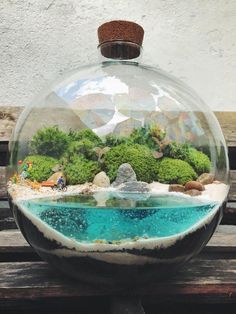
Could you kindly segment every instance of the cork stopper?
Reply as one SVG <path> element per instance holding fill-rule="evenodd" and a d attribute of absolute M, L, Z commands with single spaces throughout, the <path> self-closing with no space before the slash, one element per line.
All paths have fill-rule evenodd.
<path fill-rule="evenodd" d="M 101 53 L 104 57 L 112 59 L 132 59 L 137 58 L 140 54 L 140 47 L 141 49 L 144 33 L 144 31 L 142 27 L 134 22 L 118 20 L 115 20 L 102 24 L 98 29 L 99 48 L 101 49 Z"/>
<path fill-rule="evenodd" d="M 129 21 L 119 20 L 115 20 L 103 24 L 98 28 L 98 32 L 99 44 L 100 45 L 103 43 L 111 41 L 126 41 L 134 43 L 140 46 L 142 45 L 143 38 L 144 34 L 144 31 L 142 27 L 136 23 Z"/>

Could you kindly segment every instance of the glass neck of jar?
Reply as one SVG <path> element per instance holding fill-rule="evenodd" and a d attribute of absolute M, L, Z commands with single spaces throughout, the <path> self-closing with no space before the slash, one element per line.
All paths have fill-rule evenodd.
<path fill-rule="evenodd" d="M 135 43 L 126 41 L 116 40 L 117 41 L 112 41 L 103 43 L 98 46 L 98 48 L 100 51 L 99 58 L 100 62 L 104 63 L 107 62 L 121 62 L 119 61 L 126 62 L 131 62 L 138 63 L 141 61 L 142 53 L 142 47 L 139 45 Z"/>

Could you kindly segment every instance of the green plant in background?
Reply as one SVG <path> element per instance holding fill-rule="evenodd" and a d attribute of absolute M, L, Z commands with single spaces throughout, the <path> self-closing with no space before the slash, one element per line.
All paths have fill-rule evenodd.
<path fill-rule="evenodd" d="M 151 182 L 157 178 L 158 171 L 159 165 L 155 158 L 153 156 L 151 150 L 147 147 L 143 145 L 135 144 L 122 144 L 117 146 L 110 149 L 105 155 L 103 163 L 104 170 L 106 171 L 111 181 L 115 180 L 119 166 L 123 163 L 128 163 L 131 165 L 135 172 L 138 180 L 147 182 Z"/>
<path fill-rule="evenodd" d="M 86 158 L 92 160 L 96 160 L 97 158 L 96 154 L 94 150 L 94 143 L 86 138 L 79 141 L 73 141 L 70 143 L 68 148 L 63 156 L 65 158 L 69 161 L 75 157 L 75 156 L 82 155 Z"/>
<path fill-rule="evenodd" d="M 165 147 L 164 151 L 164 155 L 167 157 L 169 157 L 177 159 L 186 160 L 188 159 L 189 151 L 190 146 L 187 144 L 178 144 L 175 142 L 171 142 Z"/>
<path fill-rule="evenodd" d="M 159 149 L 159 145 L 154 141 L 150 133 L 150 129 L 147 127 L 140 127 L 142 128 L 135 129 L 130 135 L 130 141 L 135 144 L 145 145 L 149 148 L 154 150 Z"/>
<path fill-rule="evenodd" d="M 90 129 L 85 129 L 78 131 L 70 131 L 68 134 L 62 131 L 56 126 L 44 128 L 36 132 L 31 141 L 29 147 L 32 155 L 37 155 L 26 157 L 31 159 L 36 158 L 33 162 L 34 166 L 30 171 L 29 178 L 38 181 L 47 180 L 52 173 L 51 169 L 55 164 L 59 164 L 63 166 L 69 184 L 79 184 L 92 181 L 96 173 L 99 172 L 101 167 L 106 171 L 111 181 L 115 180 L 119 166 L 123 163 L 129 163 L 135 171 L 138 180 L 147 182 L 151 182 L 155 180 L 165 183 L 179 183 L 183 184 L 190 180 L 196 179 L 197 175 L 210 171 L 211 163 L 207 155 L 187 144 L 179 144 L 175 142 L 168 143 L 165 139 L 167 133 L 156 125 L 140 127 L 136 129 L 127 137 L 110 134 L 105 137 L 104 141 Z"/>
<path fill-rule="evenodd" d="M 86 182 L 90 182 L 93 181 L 95 175 L 100 171 L 100 167 L 98 162 L 89 160 L 87 160 L 81 156 L 77 156 L 72 159 L 71 162 L 66 164 L 64 168 L 64 172 L 66 176 L 67 182 L 72 185 L 78 184 L 82 184 Z"/>
<path fill-rule="evenodd" d="M 54 158 L 46 156 L 38 155 L 33 155 L 31 156 L 27 156 L 24 160 L 22 164 L 21 170 L 23 170 L 24 165 L 28 163 L 32 163 L 32 167 L 28 170 L 27 169 L 28 176 L 26 177 L 31 180 L 35 180 L 39 182 L 41 182 L 47 180 L 53 173 L 52 169 L 57 163 L 58 165 L 58 160 Z"/>
<path fill-rule="evenodd" d="M 112 147 L 117 146 L 121 144 L 125 144 L 129 142 L 130 141 L 129 137 L 118 136 L 114 134 L 110 134 L 106 136 L 104 141 L 104 145 L 108 147 Z"/>
<path fill-rule="evenodd" d="M 174 184 L 175 183 L 180 184 L 184 184 L 189 181 L 195 180 L 197 177 L 197 175 L 193 168 L 186 162 L 182 160 L 174 159 L 166 157 L 163 158 L 163 159 L 159 161 L 158 181 L 162 183 Z"/>
<path fill-rule="evenodd" d="M 164 151 L 164 155 L 172 158 L 179 159 L 183 160 L 187 162 L 193 167 L 195 171 L 199 174 L 210 171 L 211 164 L 210 160 L 208 156 L 202 152 L 194 148 L 187 144 L 178 144 L 175 142 L 171 143 L 165 147 Z"/>
<path fill-rule="evenodd" d="M 151 125 L 149 128 L 149 132 L 152 137 L 153 138 L 157 139 L 159 141 L 163 141 L 165 139 L 166 135 L 166 131 L 162 129 L 156 124 L 155 125 Z"/>
<path fill-rule="evenodd" d="M 33 154 L 44 155 L 56 158 L 60 158 L 64 152 L 65 152 L 69 145 L 70 139 L 68 135 L 64 132 L 60 130 L 57 126 L 52 126 L 54 127 L 47 127 L 37 131 L 35 135 L 33 137 L 29 145 L 30 153 Z"/>
<path fill-rule="evenodd" d="M 162 151 L 162 150 L 164 146 L 165 145 L 164 140 L 166 136 L 166 132 L 157 125 L 156 124 L 154 125 L 147 125 L 143 127 L 135 129 L 131 134 L 130 137 L 130 141 L 134 143 L 142 145 L 146 145 L 148 147 L 152 150 L 157 151 Z"/>
<path fill-rule="evenodd" d="M 88 129 L 83 129 L 79 131 L 73 131 L 71 130 L 68 135 L 72 142 L 73 141 L 79 141 L 87 139 L 87 140 L 91 141 L 94 145 L 94 147 L 97 146 L 103 146 L 103 143 L 99 136 L 96 135 L 92 130 L 87 128 Z"/>

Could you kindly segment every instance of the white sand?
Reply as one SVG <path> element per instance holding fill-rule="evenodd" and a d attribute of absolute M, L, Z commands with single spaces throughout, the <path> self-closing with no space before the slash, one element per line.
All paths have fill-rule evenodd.
<path fill-rule="evenodd" d="M 230 186 L 223 183 L 213 183 L 211 184 L 205 185 L 205 191 L 202 192 L 202 197 L 206 197 L 211 200 L 214 201 L 219 202 L 221 203 L 225 201 L 229 191 Z"/>
<path fill-rule="evenodd" d="M 80 193 L 84 191 L 96 192 L 99 191 L 115 191 L 116 189 L 111 187 L 109 188 L 101 188 L 91 183 L 87 183 L 80 185 L 67 186 L 67 191 L 65 192 L 53 190 L 47 187 L 41 187 L 38 189 L 33 189 L 27 185 L 19 184 L 12 184 L 10 181 L 8 184 L 8 193 L 12 196 L 13 200 L 25 200 L 34 198 L 54 196 L 58 196 L 72 194 Z M 200 196 L 196 196 L 193 198 L 198 198 L 202 200 L 206 199 L 212 201 L 220 202 L 220 203 L 224 202 L 226 198 L 229 191 L 229 185 L 224 184 L 219 182 L 205 185 L 205 189 Z M 160 194 L 164 194 L 168 193 L 169 185 L 156 182 L 152 182 L 149 186 L 151 190 L 150 193 Z M 98 200 L 100 203 L 100 207 L 102 204 L 104 199 L 102 200 Z M 183 195 L 182 193 L 170 192 L 179 195 Z"/>

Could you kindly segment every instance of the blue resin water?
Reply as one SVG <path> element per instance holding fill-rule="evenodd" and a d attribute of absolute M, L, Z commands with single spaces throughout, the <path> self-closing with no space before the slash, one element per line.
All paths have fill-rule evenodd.
<path fill-rule="evenodd" d="M 90 242 L 98 240 L 105 240 L 109 242 L 123 240 L 135 239 L 140 237 L 149 238 L 158 237 L 160 238 L 180 234 L 189 229 L 209 214 L 214 208 L 220 206 L 215 202 L 209 202 L 190 197 L 178 196 L 172 193 L 163 195 L 132 193 L 104 192 L 98 192 L 91 195 L 66 195 L 62 197 L 51 197 L 34 199 L 25 201 L 21 201 L 21 205 L 43 221 L 43 222 L 67 237 L 82 241 Z"/>

